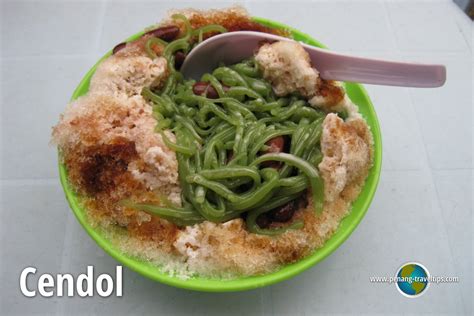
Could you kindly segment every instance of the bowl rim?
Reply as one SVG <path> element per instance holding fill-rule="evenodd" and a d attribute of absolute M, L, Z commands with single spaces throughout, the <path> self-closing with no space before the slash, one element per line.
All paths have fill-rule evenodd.
<path fill-rule="evenodd" d="M 60 180 L 70 207 L 81 225 L 89 235 L 103 250 L 120 263 L 134 271 L 150 279 L 172 286 L 184 289 L 211 292 L 225 292 L 249 290 L 266 286 L 286 280 L 297 275 L 315 265 L 333 252 L 348 238 L 358 225 L 366 213 L 375 194 L 381 172 L 382 154 L 382 143 L 379 122 L 372 103 L 364 87 L 359 84 L 351 83 L 352 86 L 362 98 L 371 119 L 368 123 L 372 131 L 374 142 L 374 155 L 373 164 L 362 190 L 355 202 L 360 199 L 364 192 L 364 197 L 358 211 L 341 232 L 341 224 L 354 212 L 354 208 L 341 222 L 338 228 L 322 247 L 317 249 L 310 255 L 294 263 L 287 265 L 276 271 L 268 274 L 228 280 L 195 277 L 187 279 L 178 278 L 160 270 L 160 268 L 149 263 L 122 253 L 95 228 L 90 225 L 80 204 L 80 200 L 67 180 L 67 170 L 58 158 Z M 282 23 L 259 17 L 251 17 L 255 21 L 268 26 L 288 30 L 298 40 L 302 40 L 309 44 L 324 48 L 325 46 L 308 35 Z M 74 91 L 71 101 L 76 99 L 88 90 L 89 82 L 99 63 L 111 55 L 110 50 L 88 71 Z M 145 32 L 141 31 L 129 37 L 126 41 L 137 39 Z"/>

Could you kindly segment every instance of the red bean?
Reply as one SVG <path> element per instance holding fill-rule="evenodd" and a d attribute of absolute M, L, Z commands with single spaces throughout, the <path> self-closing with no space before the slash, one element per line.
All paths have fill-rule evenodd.
<path fill-rule="evenodd" d="M 217 92 L 213 86 L 209 84 L 207 90 L 206 96 L 211 99 L 215 99 L 219 98 L 219 96 Z"/>
<path fill-rule="evenodd" d="M 118 44 L 113 48 L 112 53 L 113 54 L 115 54 L 122 49 L 126 47 L 126 43 L 124 42 Z"/>
<path fill-rule="evenodd" d="M 215 99 L 219 97 L 218 93 L 217 92 L 214 88 L 213 86 L 206 82 L 196 82 L 193 86 L 193 92 L 194 94 L 204 96 L 211 99 Z"/>
<path fill-rule="evenodd" d="M 261 228 L 268 228 L 270 226 L 271 222 L 271 221 L 267 215 L 268 214 L 264 213 L 258 216 L 256 220 L 257 225 Z"/>
<path fill-rule="evenodd" d="M 273 222 L 277 222 L 284 223 L 290 221 L 293 217 L 297 209 L 300 205 L 299 200 L 293 200 L 282 206 L 276 208 L 268 212 L 259 215 L 256 220 L 257 225 L 261 228 L 268 228 Z"/>
<path fill-rule="evenodd" d="M 165 41 L 169 42 L 175 39 L 176 39 L 180 32 L 180 31 L 179 27 L 175 26 L 166 26 L 151 30 L 145 33 L 147 35 L 152 35 L 161 39 Z"/>
<path fill-rule="evenodd" d="M 209 84 L 205 82 L 196 82 L 193 86 L 193 93 L 197 95 L 202 95 L 206 93 L 207 88 Z"/>
<path fill-rule="evenodd" d="M 175 55 L 174 53 L 175 61 L 175 67 L 178 71 L 179 70 L 184 62 L 185 58 L 186 58 L 186 54 L 182 51 L 178 50 L 180 51 L 176 51 Z"/>
<path fill-rule="evenodd" d="M 284 151 L 285 141 L 285 140 L 283 136 L 278 136 L 274 138 L 273 138 L 266 142 L 266 145 L 270 147 L 267 151 L 267 153 L 277 153 L 282 152 Z"/>
<path fill-rule="evenodd" d="M 273 138 L 266 142 L 266 145 L 270 147 L 264 152 L 266 153 L 279 153 L 284 151 L 285 145 L 285 138 L 282 136 L 278 136 L 274 138 Z M 282 163 L 281 162 L 273 161 L 267 161 L 262 163 L 262 166 L 276 169 L 280 169 L 282 165 Z"/>
<path fill-rule="evenodd" d="M 215 99 L 219 98 L 219 95 L 215 89 L 210 83 L 204 82 L 196 82 L 193 86 L 193 93 L 197 95 L 206 96 L 206 97 L 211 99 Z M 223 84 L 222 83 L 222 87 L 225 93 L 226 92 L 231 88 L 227 86 Z"/>
<path fill-rule="evenodd" d="M 286 204 L 269 212 L 268 215 L 271 221 L 280 222 L 286 222 L 290 220 L 293 216 L 296 210 L 297 204 L 294 200 Z"/>

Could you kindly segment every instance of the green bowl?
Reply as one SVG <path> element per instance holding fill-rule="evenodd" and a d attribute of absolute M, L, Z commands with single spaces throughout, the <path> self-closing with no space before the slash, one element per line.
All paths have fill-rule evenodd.
<path fill-rule="evenodd" d="M 354 83 L 346 83 L 345 87 L 348 95 L 353 102 L 359 106 L 360 111 L 370 126 L 374 139 L 374 164 L 371 169 L 362 192 L 353 204 L 352 209 L 348 216 L 343 219 L 338 229 L 322 248 L 317 249 L 313 254 L 295 263 L 287 265 L 274 273 L 258 276 L 247 277 L 231 280 L 225 280 L 196 277 L 184 280 L 170 275 L 161 271 L 159 267 L 155 266 L 148 262 L 124 254 L 102 235 L 100 231 L 90 225 L 85 216 L 85 211 L 81 205 L 80 200 L 67 180 L 67 171 L 64 165 L 59 163 L 60 179 L 70 206 L 78 220 L 87 232 L 95 241 L 101 247 L 110 255 L 124 265 L 148 278 L 176 287 L 193 290 L 213 292 L 222 292 L 248 290 L 270 285 L 290 278 L 313 266 L 330 254 L 348 238 L 365 215 L 375 193 L 381 169 L 382 152 L 381 135 L 378 120 L 374 109 L 365 89 L 361 85 Z M 295 39 L 319 47 L 325 47 L 308 35 L 280 23 L 261 18 L 254 18 L 254 20 L 268 26 L 290 30 Z M 72 101 L 87 93 L 91 78 L 98 64 L 112 53 L 108 52 L 84 77 L 72 95 Z M 140 32 L 130 37 L 128 41 L 136 39 L 144 33 Z"/>

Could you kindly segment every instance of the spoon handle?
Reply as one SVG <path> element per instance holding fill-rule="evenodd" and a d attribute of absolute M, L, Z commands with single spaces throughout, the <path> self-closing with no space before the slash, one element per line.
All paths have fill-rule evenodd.
<path fill-rule="evenodd" d="M 446 82 L 446 69 L 444 65 L 411 63 L 372 59 L 346 55 L 337 53 L 307 45 L 304 45 L 311 58 L 313 63 L 320 73 L 321 77 L 328 80 L 332 80 L 364 83 L 371 84 L 399 86 L 414 87 L 440 87 Z"/>

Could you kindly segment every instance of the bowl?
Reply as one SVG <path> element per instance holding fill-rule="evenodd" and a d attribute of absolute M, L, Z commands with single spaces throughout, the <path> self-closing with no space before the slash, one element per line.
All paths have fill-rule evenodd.
<path fill-rule="evenodd" d="M 378 120 L 374 108 L 366 91 L 361 84 L 354 83 L 345 83 L 346 92 L 352 101 L 359 106 L 359 110 L 366 120 L 372 131 L 374 140 L 374 162 L 362 191 L 352 206 L 352 210 L 341 222 L 339 227 L 322 248 L 317 249 L 309 256 L 295 263 L 287 265 L 275 272 L 265 275 L 246 277 L 230 280 L 225 280 L 196 277 L 188 279 L 181 279 L 161 271 L 160 268 L 149 263 L 127 255 L 123 253 L 104 237 L 100 231 L 90 225 L 85 216 L 85 211 L 81 205 L 78 197 L 69 183 L 67 177 L 67 171 L 64 165 L 59 163 L 60 180 L 70 206 L 79 222 L 96 243 L 110 255 L 125 266 L 152 280 L 180 288 L 202 291 L 215 292 L 223 292 L 248 290 L 270 285 L 290 278 L 306 270 L 319 262 L 329 255 L 346 240 L 355 229 L 366 213 L 375 193 L 381 169 L 382 152 L 381 135 Z M 254 17 L 255 21 L 271 27 L 288 29 L 292 34 L 294 39 L 312 45 L 325 48 L 322 44 L 306 34 L 280 23 L 266 19 Z M 99 60 L 86 74 L 74 92 L 71 101 L 87 93 L 91 78 L 98 64 L 110 55 L 110 51 Z M 143 34 L 143 30 L 127 39 L 129 41 L 139 38 Z"/>

